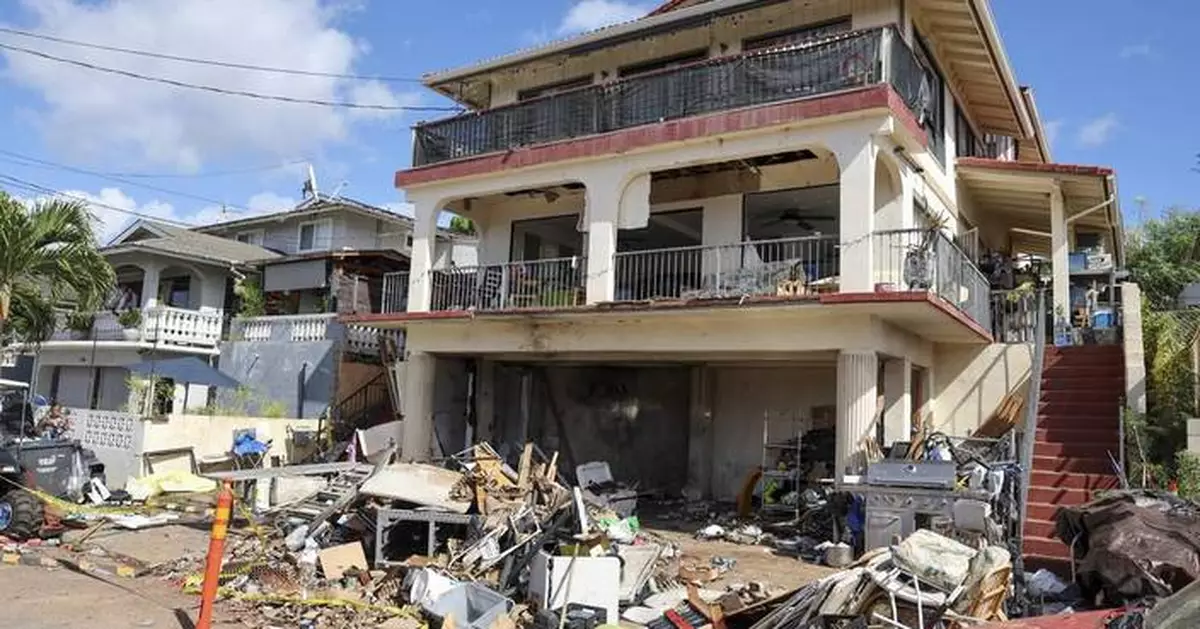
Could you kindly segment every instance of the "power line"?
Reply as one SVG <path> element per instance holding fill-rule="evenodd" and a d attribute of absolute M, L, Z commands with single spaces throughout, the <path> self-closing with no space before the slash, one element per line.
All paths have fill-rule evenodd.
<path fill-rule="evenodd" d="M 231 62 L 119 47 L 86 42 L 4 27 L 0 27 L 0 32 L 18 36 L 107 51 L 193 64 L 214 66 L 235 69 L 293 75 L 346 79 L 351 80 L 405 83 L 422 83 L 420 78 L 362 75 L 314 71 Z"/>
<path fill-rule="evenodd" d="M 267 94 L 192 83 L 169 78 L 142 74 L 125 70 L 98 65 L 75 59 L 60 57 L 36 50 L 0 43 L 0 49 L 23 53 L 44 59 L 96 71 L 138 80 L 163 84 L 179 88 L 203 91 L 231 96 L 237 96 L 262 100 L 340 108 L 386 111 L 445 112 L 458 112 L 463 109 L 459 107 L 431 106 L 395 106 L 375 104 L 363 104 L 344 101 L 334 101 L 318 99 L 309 99 Z"/>
<path fill-rule="evenodd" d="M 7 159 L 0 156 L 0 161 L 26 166 L 58 169 L 94 177 L 179 197 L 192 199 L 216 205 L 221 205 L 240 210 L 242 209 L 219 200 L 161 187 L 107 174 L 36 158 L 5 150 L 0 149 L 0 155 L 6 155 L 17 159 Z"/>
<path fill-rule="evenodd" d="M 309 159 L 296 159 L 272 165 L 266 165 L 221 171 L 212 171 L 196 173 L 149 173 L 98 171 L 96 173 L 114 177 L 124 177 L 134 179 L 188 179 L 211 178 L 242 175 L 279 170 L 292 166 L 309 163 Z"/>
<path fill-rule="evenodd" d="M 120 213 L 189 229 L 196 226 L 181 221 L 151 215 L 110 205 L 102 202 L 57 190 L 20 178 L 0 173 L 0 183 L 32 192 L 36 194 L 43 194 L 62 197 L 89 205 L 106 209 Z"/>

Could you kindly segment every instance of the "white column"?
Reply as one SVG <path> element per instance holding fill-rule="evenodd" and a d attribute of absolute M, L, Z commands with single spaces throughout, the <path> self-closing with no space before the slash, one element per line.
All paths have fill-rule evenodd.
<path fill-rule="evenodd" d="M 1068 234 L 1069 226 L 1066 220 L 1063 195 L 1060 187 L 1056 182 L 1050 194 L 1051 218 L 1051 249 L 1052 283 L 1054 319 L 1057 320 L 1060 314 L 1067 322 L 1071 321 L 1069 286 L 1069 241 Z"/>
<path fill-rule="evenodd" d="M 888 446 L 897 441 L 907 441 L 911 435 L 912 385 L 911 377 L 912 371 L 912 362 L 905 358 L 893 358 L 885 361 L 883 366 L 884 374 L 884 394 L 885 406 L 883 419 L 884 425 L 884 445 Z"/>
<path fill-rule="evenodd" d="M 408 307 L 408 312 L 422 312 L 431 310 L 432 282 L 431 271 L 435 257 L 437 220 L 440 206 L 436 199 L 410 199 L 414 204 L 414 225 L 410 264 Z"/>
<path fill-rule="evenodd" d="M 840 223 L 840 292 L 874 292 L 874 268 L 872 235 L 874 231 L 875 197 L 875 174 L 876 148 L 872 136 L 864 135 L 832 148 L 840 166 L 840 203 L 839 207 Z"/>
<path fill-rule="evenodd" d="M 407 356 L 404 387 L 402 391 L 402 403 L 404 407 L 403 428 L 403 440 L 400 458 L 404 461 L 427 461 L 431 458 L 433 434 L 433 408 L 435 392 L 435 375 L 436 359 L 428 353 L 413 352 Z"/>
<path fill-rule="evenodd" d="M 632 228 L 646 225 L 649 213 L 649 176 L 633 177 L 617 163 L 612 167 L 596 170 L 584 179 L 585 191 L 585 221 L 587 232 L 587 254 L 586 303 L 591 304 L 612 301 L 615 295 L 614 255 L 617 249 L 618 231 L 620 227 Z"/>
<path fill-rule="evenodd" d="M 846 478 L 860 476 L 865 470 L 865 461 L 859 443 L 872 432 L 877 404 L 878 356 L 873 352 L 855 350 L 844 350 L 839 353 L 837 368 L 837 414 L 836 437 L 837 444 L 835 477 L 840 484 L 856 480 Z"/>
<path fill-rule="evenodd" d="M 159 305 L 158 294 L 161 266 L 155 262 L 148 262 L 142 265 L 143 273 L 143 277 L 141 299 L 141 305 L 143 310 L 153 308 Z"/>

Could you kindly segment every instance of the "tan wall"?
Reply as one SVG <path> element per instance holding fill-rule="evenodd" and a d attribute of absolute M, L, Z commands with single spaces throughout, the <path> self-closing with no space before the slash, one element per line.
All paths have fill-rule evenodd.
<path fill-rule="evenodd" d="M 771 438 L 782 440 L 790 430 L 785 418 L 797 412 L 807 418 L 813 405 L 832 405 L 836 404 L 837 380 L 836 367 L 826 366 L 752 367 L 722 367 L 713 369 L 712 376 L 714 381 L 712 483 L 713 497 L 718 500 L 731 500 L 735 498 L 748 474 L 762 464 L 763 423 L 765 413 L 771 418 Z"/>
<path fill-rule="evenodd" d="M 288 462 L 288 428 L 303 430 L 316 430 L 319 420 L 281 419 L 195 415 L 171 415 L 161 419 L 145 420 L 143 424 L 144 430 L 143 452 L 147 452 L 192 447 L 198 460 L 204 457 L 215 457 L 231 451 L 234 430 L 254 428 L 259 441 L 274 441 L 267 457 L 268 461 L 275 456 L 280 456 L 282 464 Z M 174 467 L 180 461 L 174 461 L 166 467 Z M 155 471 L 160 471 L 160 465 L 156 464 Z"/>
<path fill-rule="evenodd" d="M 986 346 L 960 346 L 938 345 L 934 349 L 933 392 L 933 422 L 936 430 L 952 435 L 969 435 L 993 414 L 1005 397 L 1016 389 L 1024 392 L 1031 371 L 1033 346 L 1029 344 L 993 344 Z"/>
<path fill-rule="evenodd" d="M 1189 452 L 1200 456 L 1200 419 L 1189 419 L 1188 426 L 1187 448 Z"/>

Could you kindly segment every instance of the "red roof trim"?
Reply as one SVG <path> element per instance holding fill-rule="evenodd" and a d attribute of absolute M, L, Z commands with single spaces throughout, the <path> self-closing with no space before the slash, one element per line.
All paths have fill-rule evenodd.
<path fill-rule="evenodd" d="M 688 0 L 668 0 L 650 12 L 647 16 L 648 17 L 669 12 L 677 8 Z"/>
<path fill-rule="evenodd" d="M 889 85 L 878 85 L 836 94 L 692 117 L 620 130 L 609 133 L 514 149 L 503 153 L 494 153 L 397 171 L 394 180 L 395 187 L 399 188 L 488 173 L 529 167 L 552 162 L 622 153 L 649 146 L 778 125 L 801 120 L 818 118 L 872 109 L 888 109 L 923 144 L 927 142 L 927 137 L 914 116 L 897 93 Z"/>
<path fill-rule="evenodd" d="M 1112 167 L 1048 163 L 1034 163 L 999 160 L 984 158 L 964 157 L 957 160 L 957 166 L 962 167 L 974 167 L 1008 171 L 1090 176 L 1111 176 L 1116 173 Z"/>

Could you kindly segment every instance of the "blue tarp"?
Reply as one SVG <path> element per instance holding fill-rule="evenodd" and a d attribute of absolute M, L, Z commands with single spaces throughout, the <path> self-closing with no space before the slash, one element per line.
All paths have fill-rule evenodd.
<path fill-rule="evenodd" d="M 128 367 L 131 373 L 158 378 L 168 378 L 178 383 L 184 383 L 225 388 L 237 388 L 241 386 L 240 382 L 211 366 L 198 357 L 191 356 L 187 357 L 158 360 L 146 360 L 142 362 Z"/>

